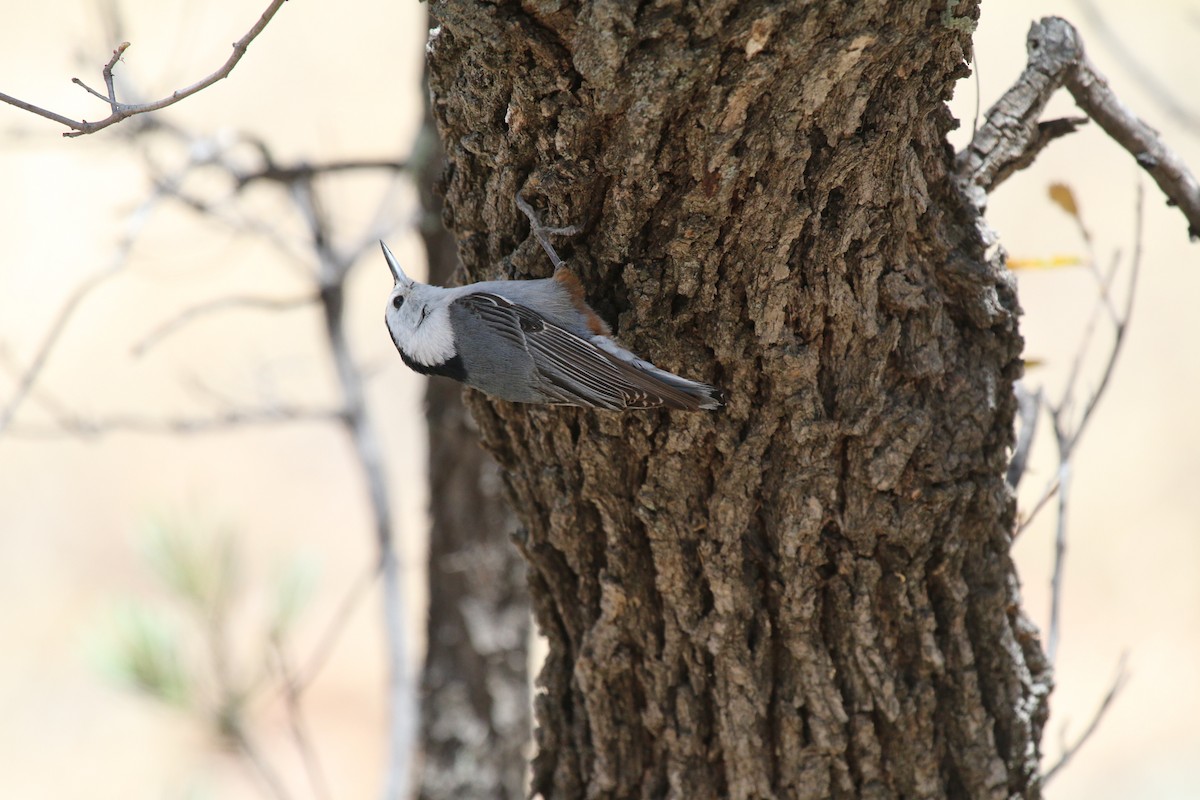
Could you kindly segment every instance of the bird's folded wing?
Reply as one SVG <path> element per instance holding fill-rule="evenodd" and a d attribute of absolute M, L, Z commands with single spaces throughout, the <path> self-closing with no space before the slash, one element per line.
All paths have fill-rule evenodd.
<path fill-rule="evenodd" d="M 547 320 L 535 311 L 494 294 L 481 292 L 466 295 L 455 301 L 488 325 L 495 334 L 523 347 L 533 361 L 538 372 L 548 385 L 544 388 L 551 401 L 610 409 L 668 407 L 692 409 L 699 406 L 697 398 L 598 347 L 589 341 Z"/>

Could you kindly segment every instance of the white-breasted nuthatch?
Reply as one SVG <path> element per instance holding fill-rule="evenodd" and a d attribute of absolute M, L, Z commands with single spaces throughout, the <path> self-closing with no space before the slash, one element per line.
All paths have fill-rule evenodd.
<path fill-rule="evenodd" d="M 723 393 L 714 387 L 677 376 L 639 358 L 613 341 L 609 327 L 586 303 L 579 280 L 560 260 L 535 226 L 535 232 L 557 267 L 553 277 L 547 279 L 486 281 L 455 288 L 431 286 L 408 278 L 385 243 L 380 243 L 395 281 L 384 315 L 392 339 L 404 362 L 418 373 L 450 377 L 498 398 L 515 402 L 572 405 L 613 410 L 657 408 L 662 407 L 687 410 L 716 409 L 724 405 Z"/>

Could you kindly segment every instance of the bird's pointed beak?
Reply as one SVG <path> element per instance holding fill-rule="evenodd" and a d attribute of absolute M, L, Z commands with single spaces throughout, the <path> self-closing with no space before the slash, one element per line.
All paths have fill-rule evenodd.
<path fill-rule="evenodd" d="M 404 273 L 397 260 L 386 244 L 380 239 L 381 247 L 389 268 L 397 284 L 410 285 L 412 282 Z"/>

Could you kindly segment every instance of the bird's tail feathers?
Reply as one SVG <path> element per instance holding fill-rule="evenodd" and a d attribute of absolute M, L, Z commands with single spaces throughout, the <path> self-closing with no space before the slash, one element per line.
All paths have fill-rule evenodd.
<path fill-rule="evenodd" d="M 659 385 L 656 392 L 669 406 L 687 410 L 715 410 L 724 406 L 726 401 L 725 392 L 710 385 L 687 379 L 657 367 L 651 363 L 639 358 L 631 352 L 621 347 L 609 337 L 596 335 L 592 338 L 592 342 L 605 351 L 640 371 Z"/>

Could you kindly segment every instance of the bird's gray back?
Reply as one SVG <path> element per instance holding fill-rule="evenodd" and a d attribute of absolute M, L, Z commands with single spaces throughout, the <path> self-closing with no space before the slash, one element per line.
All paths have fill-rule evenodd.
<path fill-rule="evenodd" d="M 588 338 L 591 334 L 587 326 L 587 319 L 576 307 L 569 291 L 558 281 L 552 278 L 543 279 L 481 282 L 462 287 L 456 291 L 460 297 L 471 293 L 480 292 L 494 294 L 535 311 L 552 323 L 584 338 Z"/>

